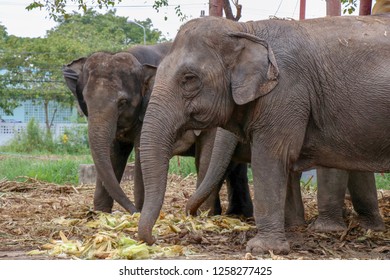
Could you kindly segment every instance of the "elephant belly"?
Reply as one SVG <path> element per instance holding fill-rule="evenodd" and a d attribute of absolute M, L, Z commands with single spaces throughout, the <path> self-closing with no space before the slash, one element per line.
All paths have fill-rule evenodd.
<path fill-rule="evenodd" d="M 302 148 L 300 155 L 298 159 L 293 166 L 293 171 L 302 171 L 319 166 L 349 170 L 363 171 L 380 172 L 390 172 L 390 143 L 383 138 L 383 141 L 378 143 L 368 142 L 354 140 L 355 141 L 334 141 L 334 139 L 328 139 L 320 138 L 312 141 L 306 142 Z"/>

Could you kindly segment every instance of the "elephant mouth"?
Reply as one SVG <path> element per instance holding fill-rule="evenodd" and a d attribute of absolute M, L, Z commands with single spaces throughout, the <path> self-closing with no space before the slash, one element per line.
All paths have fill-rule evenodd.
<path fill-rule="evenodd" d="M 132 142 L 131 139 L 132 129 L 130 128 L 120 128 L 118 127 L 116 135 L 116 139 L 121 142 L 127 143 L 131 143 Z"/>
<path fill-rule="evenodd" d="M 139 132 L 140 128 L 140 127 L 137 123 L 133 123 L 133 124 L 129 126 L 129 125 L 124 126 L 118 125 L 117 128 L 115 137 L 118 141 L 126 143 L 133 143 L 137 133 Z"/>

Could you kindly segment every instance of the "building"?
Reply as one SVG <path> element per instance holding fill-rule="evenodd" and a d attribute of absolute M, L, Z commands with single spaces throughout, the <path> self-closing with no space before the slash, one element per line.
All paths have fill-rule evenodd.
<path fill-rule="evenodd" d="M 29 121 L 34 118 L 43 127 L 45 127 L 45 112 L 42 104 L 35 104 L 31 101 L 26 101 L 14 110 L 12 115 L 6 115 L 4 111 L 0 108 L 0 145 L 4 145 L 18 133 L 24 129 Z M 62 135 L 64 131 L 67 127 L 72 126 L 72 120 L 73 124 L 77 117 L 77 109 L 74 107 L 65 107 L 54 101 L 49 103 L 48 109 L 49 119 L 50 122 L 55 111 L 53 122 L 52 132 L 55 137 Z"/>

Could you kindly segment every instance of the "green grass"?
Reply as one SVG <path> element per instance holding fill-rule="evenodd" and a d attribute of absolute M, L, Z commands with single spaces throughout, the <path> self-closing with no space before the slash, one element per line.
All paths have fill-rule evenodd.
<path fill-rule="evenodd" d="M 0 152 L 0 179 L 6 178 L 8 180 L 24 180 L 26 179 L 17 177 L 29 177 L 48 182 L 59 184 L 78 184 L 78 169 L 80 164 L 88 164 L 93 163 L 92 159 L 90 155 L 82 155 L 78 156 L 70 155 L 48 155 L 36 153 L 32 154 L 22 154 L 22 155 L 3 153 L 2 157 Z M 181 157 L 175 156 L 170 160 L 169 173 L 180 175 L 184 177 L 192 174 L 196 174 L 195 161 L 193 157 Z M 378 189 L 386 189 L 390 190 L 390 176 L 389 172 L 384 174 L 376 174 L 376 183 Z M 250 167 L 248 170 L 248 176 L 252 184 L 252 173 Z"/>
<path fill-rule="evenodd" d="M 13 180 L 22 181 L 26 179 L 23 177 L 29 177 L 48 182 L 59 184 L 78 184 L 78 169 L 80 164 L 89 164 L 93 163 L 92 159 L 90 155 L 75 156 L 69 155 L 43 155 L 38 153 L 30 154 L 24 154 L 20 155 L 12 153 L 3 153 L 3 155 L 0 159 L 0 179 L 4 178 L 8 180 Z M 190 157 L 176 157 L 171 159 L 169 172 L 185 176 L 196 173 L 194 158 Z"/>
<path fill-rule="evenodd" d="M 196 174 L 195 159 L 192 157 L 187 157 L 175 156 L 170 160 L 169 167 L 169 173 L 173 174 L 177 174 L 182 176 L 185 177 L 191 174 Z"/>
<path fill-rule="evenodd" d="M 385 173 L 383 174 L 376 174 L 376 183 L 377 189 L 383 189 L 390 190 L 390 173 Z"/>
<path fill-rule="evenodd" d="M 85 163 L 92 163 L 92 160 L 90 156 L 76 156 L 71 157 L 67 156 L 55 156 L 55 159 L 36 156 L 26 156 L 10 156 L 2 157 L 0 161 L 0 176 L 9 180 L 14 180 L 21 181 L 26 179 L 22 177 L 29 177 L 48 182 L 59 184 L 78 184 L 78 169 L 80 164 Z"/>

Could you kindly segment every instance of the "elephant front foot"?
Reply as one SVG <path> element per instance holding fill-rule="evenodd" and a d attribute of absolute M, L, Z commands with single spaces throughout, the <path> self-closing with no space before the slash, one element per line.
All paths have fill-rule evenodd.
<path fill-rule="evenodd" d="M 112 212 L 113 204 L 113 200 L 109 199 L 97 200 L 95 198 L 94 205 L 94 211 L 99 211 L 107 213 L 111 213 Z"/>
<path fill-rule="evenodd" d="M 347 228 L 343 220 L 333 219 L 335 220 L 326 219 L 319 217 L 310 225 L 310 227 L 309 228 L 314 231 L 317 232 L 323 232 L 327 233 L 332 232 L 338 232 L 346 230 Z"/>
<path fill-rule="evenodd" d="M 290 251 L 290 246 L 284 234 L 269 234 L 268 233 L 266 237 L 264 234 L 258 233 L 255 237 L 248 241 L 246 249 L 249 252 L 253 254 L 265 254 L 271 251 L 275 254 L 288 254 Z"/>
<path fill-rule="evenodd" d="M 106 213 L 110 213 L 112 212 L 112 208 L 106 207 L 100 207 L 94 206 L 94 211 L 98 211 Z"/>
<path fill-rule="evenodd" d="M 370 229 L 376 231 L 384 231 L 385 229 L 385 225 L 383 220 L 379 213 L 378 215 L 371 216 L 373 215 L 367 216 L 359 215 L 358 219 L 360 226 L 366 229 Z"/>

